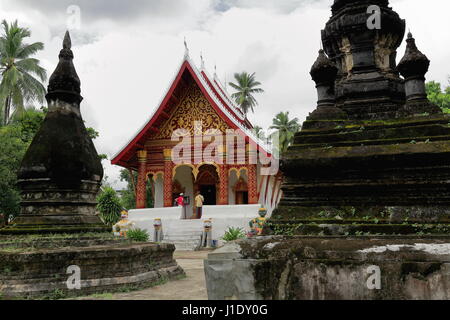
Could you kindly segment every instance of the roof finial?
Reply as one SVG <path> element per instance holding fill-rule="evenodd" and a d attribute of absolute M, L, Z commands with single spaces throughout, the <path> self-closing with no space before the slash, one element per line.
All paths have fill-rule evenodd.
<path fill-rule="evenodd" d="M 201 69 L 205 69 L 205 62 L 203 56 L 202 51 L 200 52 L 201 64 Z"/>
<path fill-rule="evenodd" d="M 186 37 L 184 37 L 185 54 L 185 58 L 188 58 L 189 56 L 189 50 L 188 45 L 186 39 Z"/>
<path fill-rule="evenodd" d="M 412 39 L 413 37 L 412 33 L 411 32 L 409 28 L 408 32 L 408 36 L 407 34 L 408 39 Z"/>
<path fill-rule="evenodd" d="M 65 36 L 63 42 L 63 49 L 68 49 L 70 50 L 72 46 L 70 34 L 68 30 L 67 30 L 65 34 Z"/>

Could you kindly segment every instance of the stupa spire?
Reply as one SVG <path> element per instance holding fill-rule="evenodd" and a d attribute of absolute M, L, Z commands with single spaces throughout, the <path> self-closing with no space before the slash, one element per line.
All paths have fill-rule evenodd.
<path fill-rule="evenodd" d="M 74 56 L 71 49 L 72 45 L 71 39 L 69 31 L 67 31 L 62 44 L 63 47 L 59 55 L 59 62 L 55 70 L 49 80 L 47 99 L 49 104 L 53 101 L 60 100 L 69 103 L 80 103 L 83 99 L 80 94 L 81 92 L 81 83 L 73 63 Z"/>
<path fill-rule="evenodd" d="M 407 45 L 405 54 L 398 65 L 397 68 L 401 74 L 405 79 L 405 93 L 408 100 L 426 99 L 427 97 L 425 86 L 425 74 L 428 72 L 430 64 L 430 60 L 418 49 L 414 38 L 410 31 L 406 41 Z"/>
<path fill-rule="evenodd" d="M 318 98 L 317 109 L 309 115 L 308 120 L 329 119 L 346 119 L 347 115 L 340 109 L 335 106 L 335 90 L 334 90 L 338 69 L 335 64 L 328 58 L 323 49 L 320 49 L 318 57 L 311 69 L 310 74 L 313 80 L 316 84 Z"/>

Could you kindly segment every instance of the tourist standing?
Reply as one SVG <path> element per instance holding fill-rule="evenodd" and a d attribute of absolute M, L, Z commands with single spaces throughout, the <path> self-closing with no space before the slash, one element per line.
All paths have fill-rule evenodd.
<path fill-rule="evenodd" d="M 197 219 L 201 219 L 202 217 L 202 211 L 204 202 L 204 198 L 199 191 L 198 193 L 197 191 L 197 195 L 195 198 L 196 216 Z"/>
<path fill-rule="evenodd" d="M 182 209 L 182 214 L 181 218 L 182 220 L 187 219 L 186 212 L 186 208 L 184 200 L 184 194 L 180 194 L 180 196 L 176 199 L 177 205 L 181 207 Z"/>

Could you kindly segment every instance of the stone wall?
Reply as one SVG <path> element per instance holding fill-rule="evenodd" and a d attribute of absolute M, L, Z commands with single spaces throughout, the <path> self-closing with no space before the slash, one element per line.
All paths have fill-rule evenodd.
<path fill-rule="evenodd" d="M 205 263 L 208 294 L 210 299 L 235 299 L 258 300 L 262 299 L 291 300 L 412 300 L 416 299 L 435 300 L 450 299 L 450 244 L 448 239 L 428 238 L 380 238 L 310 237 L 264 237 L 256 239 L 244 240 L 228 245 L 211 253 Z M 380 280 L 380 287 L 371 287 L 373 276 L 377 274 L 374 268 L 379 268 Z"/>

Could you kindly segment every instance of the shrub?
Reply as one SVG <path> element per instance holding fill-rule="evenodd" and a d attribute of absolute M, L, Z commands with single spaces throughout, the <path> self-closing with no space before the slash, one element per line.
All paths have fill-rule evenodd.
<path fill-rule="evenodd" d="M 240 239 L 247 237 L 246 236 L 245 230 L 241 228 L 236 228 L 230 227 L 225 233 L 223 237 L 221 238 L 225 241 L 228 242 Z"/>
<path fill-rule="evenodd" d="M 138 229 L 132 229 L 127 232 L 127 238 L 133 241 L 142 242 L 148 242 L 150 236 L 146 230 Z"/>
<path fill-rule="evenodd" d="M 111 187 L 106 187 L 97 199 L 98 203 L 97 208 L 100 212 L 100 216 L 104 223 L 110 226 L 115 224 L 120 221 L 121 217 L 122 208 L 120 199 L 115 191 Z"/>

